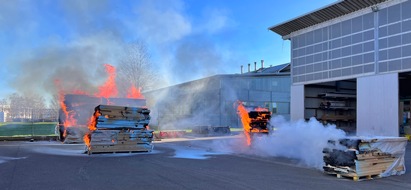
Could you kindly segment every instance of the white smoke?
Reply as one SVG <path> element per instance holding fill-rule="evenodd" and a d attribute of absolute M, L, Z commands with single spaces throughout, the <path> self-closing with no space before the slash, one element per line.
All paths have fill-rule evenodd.
<path fill-rule="evenodd" d="M 245 136 L 242 135 L 238 138 L 231 138 L 214 140 L 210 143 L 198 142 L 191 142 L 197 146 L 204 147 L 212 152 L 216 152 L 229 154 L 252 155 L 265 158 L 276 157 L 282 157 L 297 160 L 301 166 L 320 169 L 324 166 L 323 157 L 323 149 L 329 147 L 330 147 L 329 140 L 336 140 L 345 138 L 346 136 L 345 132 L 339 129 L 337 129 L 335 125 L 324 125 L 312 117 L 308 122 L 301 120 L 294 122 L 286 121 L 283 116 L 278 116 L 271 119 L 271 125 L 275 126 L 275 130 L 269 135 L 258 134 L 254 134 L 251 146 L 247 146 Z"/>
<path fill-rule="evenodd" d="M 228 62 L 235 63 L 229 54 L 231 48 L 214 45 L 213 35 L 222 31 L 230 25 L 229 13 L 225 10 L 213 9 L 204 9 L 204 16 L 198 20 L 193 19 L 184 1 L 177 0 L 171 1 L 147 0 L 126 2 L 113 7 L 114 2 L 109 0 L 89 0 L 57 1 L 51 5 L 48 1 L 29 2 L 18 0 L 3 3 L 0 7 L 0 29 L 4 29 L 5 33 L 0 41 L 9 46 L 0 47 L 0 61 L 4 63 L 0 69 L 0 74 L 5 74 L 4 79 L 0 84 L 23 94 L 33 93 L 48 96 L 55 93 L 54 79 L 59 78 L 65 83 L 61 85 L 69 91 L 73 89 L 94 91 L 96 87 L 100 85 L 106 76 L 100 72 L 106 63 L 116 66 L 121 58 L 122 47 L 128 43 L 138 40 L 145 42 L 148 46 L 149 52 L 152 56 L 152 62 L 157 71 L 159 78 L 164 78 L 163 83 L 159 83 L 158 88 L 223 72 L 225 68 L 233 67 Z M 204 26 L 214 25 L 213 29 L 199 30 Z M 54 16 L 44 16 L 45 10 L 54 10 L 47 14 Z"/>
<path fill-rule="evenodd" d="M 329 147 L 328 140 L 337 140 L 346 137 L 345 132 L 339 129 L 337 129 L 335 125 L 324 125 L 312 117 L 308 122 L 301 120 L 294 122 L 287 122 L 283 117 L 279 116 L 272 118 L 271 123 L 276 129 L 271 135 L 259 138 L 254 138 L 252 144 L 252 149 L 251 153 L 256 155 L 282 157 L 298 159 L 302 165 L 321 169 L 324 164 L 323 161 L 323 154 L 322 152 L 324 148 Z"/>
<path fill-rule="evenodd" d="M 176 1 L 141 1 L 139 5 L 135 9 L 135 14 L 137 15 L 135 25 L 134 24 L 135 30 L 140 36 L 144 36 L 148 43 L 154 43 L 158 45 L 163 45 L 176 42 L 182 39 L 188 35 L 192 32 L 192 25 L 188 18 L 184 14 L 184 3 L 178 0 Z"/>

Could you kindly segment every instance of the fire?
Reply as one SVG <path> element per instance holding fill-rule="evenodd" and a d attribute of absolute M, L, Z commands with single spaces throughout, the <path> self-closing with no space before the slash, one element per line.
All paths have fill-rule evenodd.
<path fill-rule="evenodd" d="M 90 118 L 88 121 L 88 128 L 90 131 L 84 135 L 83 140 L 87 147 L 90 147 L 91 135 L 91 131 L 93 131 L 97 129 L 96 126 L 96 124 L 98 117 L 102 114 L 98 111 L 96 111 Z"/>
<path fill-rule="evenodd" d="M 141 88 L 136 88 L 133 84 L 128 91 L 127 98 L 131 98 L 142 99 L 145 97 L 141 94 Z"/>
<path fill-rule="evenodd" d="M 61 89 L 61 85 L 59 80 L 55 80 L 55 85 L 57 86 L 58 90 L 58 101 L 61 109 L 64 115 L 64 122 L 63 124 L 64 128 L 64 132 L 63 136 L 66 136 L 67 133 L 66 128 L 71 126 L 75 126 L 77 122 L 75 118 L 74 117 L 75 113 L 72 112 L 67 110 L 67 106 L 65 103 L 64 93 Z"/>
<path fill-rule="evenodd" d="M 253 110 L 257 111 L 269 111 L 267 110 L 269 109 L 265 108 L 258 107 Z"/>
<path fill-rule="evenodd" d="M 60 125 L 64 126 L 64 130 L 63 135 L 65 138 L 67 135 L 67 127 L 78 126 L 78 122 L 81 123 L 81 120 L 77 121 L 76 119 L 79 115 L 76 115 L 75 111 L 69 111 L 71 108 L 71 106 L 81 106 L 74 103 L 66 105 L 65 98 L 65 92 L 62 90 L 61 85 L 59 80 L 55 80 L 55 85 L 58 90 L 58 100 L 60 107 L 61 111 L 60 115 L 61 119 Z M 116 83 L 116 68 L 113 66 L 108 64 L 104 64 L 105 70 L 109 76 L 106 80 L 102 85 L 98 87 L 98 92 L 93 94 L 95 97 L 104 98 L 108 99 L 106 104 L 113 104 L 110 102 L 110 98 L 114 98 L 118 96 L 118 91 Z M 92 131 L 97 130 L 96 126 L 97 118 L 102 114 L 96 111 L 90 118 L 87 123 L 87 125 L 89 132 L 84 135 L 83 139 L 85 143 L 88 147 L 90 146 L 91 136 Z M 141 89 L 133 85 L 128 91 L 127 98 L 144 99 L 144 97 L 141 93 Z M 81 89 L 76 89 L 71 91 L 72 94 L 84 95 L 88 95 L 90 94 Z M 80 126 L 85 126 L 84 124 Z"/>
<path fill-rule="evenodd" d="M 91 134 L 86 134 L 85 136 L 84 134 L 83 140 L 84 142 L 87 146 L 88 148 L 90 145 L 90 140 L 91 142 L 90 135 Z"/>
<path fill-rule="evenodd" d="M 73 91 L 73 94 L 84 95 L 88 95 L 88 93 L 84 91 L 77 89 Z"/>
<path fill-rule="evenodd" d="M 107 72 L 109 76 L 105 83 L 101 86 L 99 88 L 99 92 L 94 95 L 97 97 L 103 97 L 107 99 L 111 97 L 116 97 L 118 93 L 117 87 L 115 82 L 116 74 L 116 70 L 114 66 L 108 64 L 104 64 L 106 72 Z"/>
<path fill-rule="evenodd" d="M 91 131 L 93 131 L 97 129 L 96 126 L 96 124 L 98 117 L 102 114 L 98 111 L 96 111 L 90 118 L 88 122 L 88 129 Z"/>
<path fill-rule="evenodd" d="M 248 147 L 250 144 L 251 146 L 251 137 L 249 132 L 250 132 L 251 128 L 250 124 L 251 120 L 249 117 L 247 109 L 243 106 L 242 102 L 238 101 L 237 114 L 240 116 L 243 126 L 244 133 L 246 137 Z"/>

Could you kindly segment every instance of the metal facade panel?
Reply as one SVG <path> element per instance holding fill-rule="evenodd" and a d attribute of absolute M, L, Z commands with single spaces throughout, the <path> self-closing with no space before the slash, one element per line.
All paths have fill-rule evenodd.
<path fill-rule="evenodd" d="M 348 19 L 343 22 L 337 23 L 315 30 L 295 36 L 291 40 L 297 40 L 299 45 L 295 47 L 291 51 L 299 53 L 292 54 L 292 66 L 293 70 L 292 77 L 296 79 L 292 83 L 304 83 L 314 81 L 328 81 L 334 79 L 340 79 L 347 78 L 353 75 L 363 75 L 375 72 L 373 68 L 376 61 L 375 57 L 376 46 L 375 39 L 376 39 L 374 26 L 378 26 L 373 22 L 370 25 L 370 21 L 374 21 L 375 12 L 370 12 Z M 300 44 L 301 39 L 308 39 L 312 36 L 317 36 L 322 34 L 322 37 L 316 37 L 318 40 L 305 40 L 303 45 Z M 397 56 L 401 54 L 401 50 L 390 54 L 393 56 Z M 391 43 L 398 43 L 398 39 L 396 38 L 391 40 Z"/>
<path fill-rule="evenodd" d="M 249 101 L 260 102 L 267 102 L 271 101 L 271 93 L 268 91 L 249 91 Z"/>
<path fill-rule="evenodd" d="M 272 92 L 271 95 L 272 93 L 271 97 L 271 101 L 276 102 L 289 102 L 290 100 L 290 93 L 288 92 Z"/>
<path fill-rule="evenodd" d="M 399 136 L 398 119 L 398 107 L 399 97 L 398 93 L 399 89 L 398 82 L 398 73 L 390 73 L 392 74 L 387 74 L 364 77 L 357 78 L 357 136 Z"/>
<path fill-rule="evenodd" d="M 304 85 L 292 85 L 291 87 L 291 91 L 290 114 L 290 119 L 293 121 L 304 119 Z"/>

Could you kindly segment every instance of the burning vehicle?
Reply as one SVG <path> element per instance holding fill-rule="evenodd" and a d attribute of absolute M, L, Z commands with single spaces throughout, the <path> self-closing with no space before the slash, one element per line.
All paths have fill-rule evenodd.
<path fill-rule="evenodd" d="M 240 102 L 238 102 L 238 106 L 237 108 L 239 117 L 240 117 L 243 127 L 244 133 L 246 137 L 247 141 L 247 145 L 251 145 L 251 143 L 253 136 L 258 135 L 265 134 L 269 134 L 270 130 L 270 126 L 269 122 L 271 118 L 271 112 L 267 110 L 269 109 L 257 107 L 246 107 Z"/>

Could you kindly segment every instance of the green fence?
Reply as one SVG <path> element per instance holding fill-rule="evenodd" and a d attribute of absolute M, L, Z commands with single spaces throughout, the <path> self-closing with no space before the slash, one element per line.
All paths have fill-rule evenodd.
<path fill-rule="evenodd" d="M 26 123 L 18 122 L 8 122 L 6 123 L 0 123 L 0 137 L 8 137 L 29 136 L 50 136 L 55 135 L 55 128 L 57 123 L 53 122 L 42 122 L 34 123 L 30 122 Z"/>

